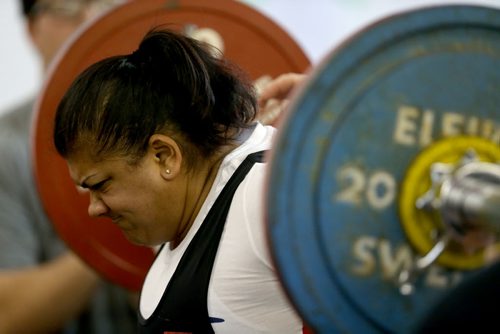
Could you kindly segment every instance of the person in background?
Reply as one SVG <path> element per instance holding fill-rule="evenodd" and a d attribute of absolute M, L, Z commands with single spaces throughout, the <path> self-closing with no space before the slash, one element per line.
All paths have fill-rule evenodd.
<path fill-rule="evenodd" d="M 266 163 L 262 161 L 272 144 L 275 128 L 254 121 L 257 111 L 257 101 L 252 83 L 236 66 L 214 55 L 209 46 L 179 33 L 158 27 L 148 32 L 135 52 L 107 58 L 91 66 L 75 79 L 58 106 L 55 118 L 54 143 L 59 154 L 66 159 L 72 180 L 90 194 L 89 216 L 110 218 L 132 243 L 160 248 L 146 277 L 139 302 L 139 333 L 185 332 L 191 333 L 302 333 L 302 322 L 286 297 L 271 259 L 266 239 L 262 199 L 265 186 Z"/>
<path fill-rule="evenodd" d="M 136 333 L 136 312 L 130 301 L 128 292 L 103 280 L 73 253 L 67 249 L 54 230 L 43 209 L 34 180 L 30 131 L 35 97 L 13 110 L 3 113 L 0 118 L 0 333 L 111 333 Z M 114 5 L 118 1 L 95 0 L 23 0 L 21 4 L 29 35 L 41 58 L 45 70 L 61 46 L 75 30 L 92 17 Z"/>

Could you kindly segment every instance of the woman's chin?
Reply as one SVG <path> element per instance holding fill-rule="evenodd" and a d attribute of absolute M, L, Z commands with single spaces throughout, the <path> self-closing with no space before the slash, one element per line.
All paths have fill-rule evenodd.
<path fill-rule="evenodd" d="M 144 237 L 142 237 L 133 231 L 127 230 L 122 230 L 122 231 L 125 236 L 127 240 L 136 245 L 143 246 L 149 246 L 147 240 L 146 241 Z"/>

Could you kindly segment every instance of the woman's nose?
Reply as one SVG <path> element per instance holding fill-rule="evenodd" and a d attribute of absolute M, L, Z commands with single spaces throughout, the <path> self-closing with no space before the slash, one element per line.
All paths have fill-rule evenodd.
<path fill-rule="evenodd" d="M 88 208 L 88 213 L 90 217 L 92 217 L 96 218 L 101 216 L 107 213 L 108 212 L 108 208 L 104 202 L 100 199 L 101 198 L 91 191 L 90 194 L 90 202 Z"/>

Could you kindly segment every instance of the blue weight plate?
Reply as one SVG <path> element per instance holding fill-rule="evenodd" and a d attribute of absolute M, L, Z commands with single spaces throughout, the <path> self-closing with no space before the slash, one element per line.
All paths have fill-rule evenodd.
<path fill-rule="evenodd" d="M 410 164 L 422 149 L 442 137 L 465 134 L 499 140 L 500 130 L 498 122 L 500 98 L 500 11 L 490 8 L 467 5 L 444 5 L 403 12 L 380 21 L 358 33 L 328 55 L 317 67 L 293 98 L 287 117 L 282 124 L 271 156 L 266 199 L 269 240 L 272 253 L 286 291 L 301 314 L 314 330 L 320 333 L 341 333 L 404 332 L 441 296 L 458 282 L 475 273 L 436 265 L 422 274 L 416 284 L 416 292 L 408 296 L 401 295 L 394 281 L 402 266 L 412 260 L 415 254 L 399 222 L 397 201 L 401 183 Z"/>

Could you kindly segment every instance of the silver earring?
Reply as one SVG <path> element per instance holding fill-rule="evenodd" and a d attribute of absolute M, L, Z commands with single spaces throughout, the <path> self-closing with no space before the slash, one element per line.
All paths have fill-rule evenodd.
<path fill-rule="evenodd" d="M 171 173 L 170 169 L 167 169 L 165 170 L 166 174 L 170 174 Z"/>

